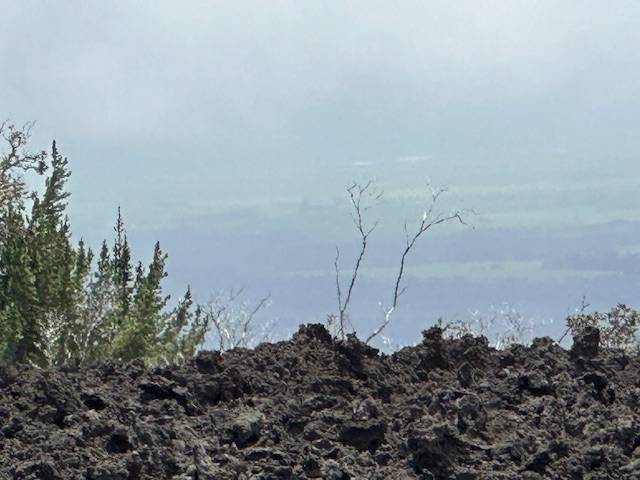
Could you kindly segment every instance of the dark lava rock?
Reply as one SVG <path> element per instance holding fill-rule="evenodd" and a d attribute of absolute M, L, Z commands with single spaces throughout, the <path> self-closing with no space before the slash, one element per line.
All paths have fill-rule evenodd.
<path fill-rule="evenodd" d="M 5 388 L 13 384 L 19 374 L 18 370 L 15 366 L 8 364 L 0 364 L 0 388 Z"/>
<path fill-rule="evenodd" d="M 138 388 L 142 389 L 141 400 L 145 402 L 156 400 L 175 400 L 178 404 L 184 408 L 185 412 L 189 415 L 196 415 L 200 413 L 200 408 L 194 403 L 191 391 L 184 387 L 178 385 L 164 378 L 159 378 L 155 381 L 139 383 Z"/>
<path fill-rule="evenodd" d="M 125 428 L 118 428 L 116 431 L 112 432 L 110 436 L 106 446 L 106 450 L 110 453 L 125 453 L 131 450 L 133 446 L 130 438 L 128 430 Z"/>
<path fill-rule="evenodd" d="M 597 372 L 591 372 L 586 374 L 582 377 L 585 382 L 593 385 L 596 391 L 600 392 L 608 385 L 608 381 L 607 376 L 601 373 Z"/>
<path fill-rule="evenodd" d="M 582 357 L 591 358 L 597 356 L 599 351 L 600 337 L 600 332 L 597 328 L 589 326 L 585 328 L 583 332 L 578 333 L 573 340 L 573 344 L 570 351 L 572 357 Z"/>
<path fill-rule="evenodd" d="M 42 370 L 0 365 L 0 480 L 143 480 L 322 479 L 339 480 L 362 479 L 502 480 L 513 479 L 640 479 L 640 358 L 601 348 L 598 330 L 586 330 L 567 352 L 547 338 L 535 339 L 530 347 L 514 346 L 500 352 L 488 347 L 486 338 L 466 336 L 452 341 L 437 327 L 426 330 L 419 345 L 404 348 L 390 356 L 383 355 L 354 336 L 335 340 L 321 324 L 303 325 L 291 340 L 224 352 L 202 352 L 182 366 L 148 369 L 140 362 Z"/>
<path fill-rule="evenodd" d="M 322 478 L 326 480 L 351 480 L 351 475 L 340 466 L 337 462 L 330 460 L 325 463 L 325 464 L 322 470 Z"/>
<path fill-rule="evenodd" d="M 6 439 L 10 439 L 15 437 L 15 435 L 23 429 L 23 425 L 21 421 L 16 417 L 12 417 L 10 421 L 3 425 L 0 429 L 0 435 Z"/>
<path fill-rule="evenodd" d="M 229 430 L 231 435 L 231 439 L 238 447 L 242 448 L 251 443 L 255 442 L 259 437 L 264 418 L 260 412 L 252 411 L 254 412 L 246 412 L 241 414 L 230 423 Z"/>
<path fill-rule="evenodd" d="M 532 394 L 537 396 L 544 395 L 552 395 L 554 392 L 553 388 L 549 381 L 545 379 L 541 373 L 537 372 L 528 372 L 521 375 L 518 379 L 518 388 L 522 390 L 527 390 Z"/>
<path fill-rule="evenodd" d="M 87 408 L 94 410 L 102 410 L 106 408 L 107 404 L 103 398 L 99 394 L 92 392 L 84 392 L 79 396 Z"/>
<path fill-rule="evenodd" d="M 471 386 L 474 381 L 474 369 L 469 363 L 465 362 L 457 369 L 457 378 L 461 386 L 465 388 Z"/>
<path fill-rule="evenodd" d="M 535 455 L 526 465 L 525 470 L 533 471 L 541 475 L 545 475 L 547 465 L 551 462 L 551 457 L 548 451 L 544 451 Z"/>
<path fill-rule="evenodd" d="M 26 466 L 16 469 L 13 478 L 17 480 L 37 479 L 40 480 L 62 480 L 62 477 L 59 475 L 53 462 L 49 461 L 36 461 L 38 462 L 31 463 Z"/>
<path fill-rule="evenodd" d="M 367 451 L 374 453 L 382 444 L 384 440 L 386 428 L 384 424 L 379 422 L 371 422 L 367 424 L 347 424 L 341 429 L 339 437 L 341 442 L 351 446 L 361 451 Z"/>
<path fill-rule="evenodd" d="M 407 447 L 412 456 L 411 464 L 417 473 L 427 473 L 437 480 L 443 480 L 448 478 L 453 474 L 456 462 L 456 457 L 460 453 L 459 444 L 456 437 L 450 432 L 446 425 L 438 425 L 426 432 L 415 432 L 411 433 L 407 441 Z"/>
<path fill-rule="evenodd" d="M 464 396 L 457 401 L 458 408 L 457 421 L 458 428 L 462 433 L 470 430 L 478 432 L 486 430 L 487 418 L 487 413 L 479 397 L 474 394 Z"/>
<path fill-rule="evenodd" d="M 220 364 L 220 360 L 221 354 L 219 351 L 204 351 L 198 353 L 195 358 L 194 362 L 198 370 L 202 373 L 218 373 L 218 368 Z"/>

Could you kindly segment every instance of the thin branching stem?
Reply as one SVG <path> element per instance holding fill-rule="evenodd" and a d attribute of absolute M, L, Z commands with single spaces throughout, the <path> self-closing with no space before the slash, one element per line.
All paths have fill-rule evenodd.
<path fill-rule="evenodd" d="M 345 337 L 345 327 L 348 321 L 348 309 L 361 266 L 362 262 L 367 250 L 369 237 L 379 224 L 376 220 L 371 227 L 367 228 L 365 224 L 363 213 L 370 209 L 372 205 L 364 205 L 362 201 L 371 197 L 374 203 L 380 200 L 383 194 L 382 191 L 376 191 L 372 190 L 373 182 L 370 180 L 363 186 L 355 182 L 347 189 L 352 207 L 351 218 L 360 236 L 361 244 L 346 292 L 346 296 L 343 297 L 343 292 L 341 287 L 339 262 L 340 258 L 340 250 L 336 246 L 336 256 L 334 260 L 334 264 L 338 302 L 338 335 L 341 339 Z"/>
<path fill-rule="evenodd" d="M 468 225 L 464 217 L 468 214 L 476 213 L 472 210 L 456 210 L 447 215 L 437 214 L 434 218 L 433 213 L 440 196 L 448 190 L 445 188 L 440 188 L 435 190 L 429 186 L 431 196 L 431 200 L 428 207 L 424 212 L 421 221 L 417 230 L 413 236 L 409 236 L 407 223 L 404 224 L 405 240 L 405 247 L 401 255 L 399 269 L 395 281 L 391 307 L 384 309 L 384 318 L 380 325 L 365 339 L 365 343 L 368 343 L 382 332 L 389 324 L 393 313 L 397 308 L 399 299 L 406 290 L 406 287 L 400 287 L 405 271 L 407 257 L 414 247 L 419 238 L 430 229 L 438 225 L 454 221 L 464 225 Z"/>

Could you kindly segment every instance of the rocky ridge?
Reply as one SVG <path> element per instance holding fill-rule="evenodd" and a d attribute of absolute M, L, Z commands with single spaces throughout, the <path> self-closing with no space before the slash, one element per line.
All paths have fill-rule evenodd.
<path fill-rule="evenodd" d="M 352 336 L 341 342 L 331 337 L 322 325 L 305 325 L 288 341 L 261 344 L 254 350 L 238 349 L 223 353 L 206 351 L 181 367 L 147 369 L 140 363 L 98 365 L 84 370 L 70 366 L 46 371 L 10 366 L 0 367 L 0 479 L 93 480 L 138 480 L 170 478 L 183 480 L 244 479 L 458 479 L 640 479 L 640 358 L 613 351 L 600 351 L 598 330 L 589 330 L 575 340 L 571 351 L 561 348 L 549 338 L 537 338 L 530 347 L 516 345 L 501 351 L 489 347 L 485 337 L 444 338 L 437 326 L 425 331 L 419 344 L 385 356 Z"/>

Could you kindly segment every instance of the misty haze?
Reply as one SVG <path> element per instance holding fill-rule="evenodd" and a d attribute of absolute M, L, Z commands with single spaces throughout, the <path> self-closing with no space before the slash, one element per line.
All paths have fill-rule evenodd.
<path fill-rule="evenodd" d="M 368 397 L 408 406 L 423 394 L 403 389 L 410 382 L 436 382 L 407 359 L 428 356 L 440 332 L 451 341 L 434 364 L 453 375 L 442 381 L 474 389 L 473 376 L 457 364 L 461 351 L 489 360 L 483 365 L 490 385 L 503 378 L 485 365 L 500 365 L 521 375 L 514 385 L 535 399 L 554 389 L 530 374 L 530 356 L 507 364 L 501 351 L 519 342 L 534 350 L 553 344 L 540 362 L 558 373 L 575 358 L 596 358 L 598 348 L 636 349 L 640 289 L 640 2 L 565 1 L 2 2 L 0 61 L 0 360 L 30 368 L 92 368 L 113 361 L 126 362 L 120 384 L 101 370 L 91 371 L 80 400 L 90 411 L 111 408 L 95 385 L 143 390 L 141 401 L 177 402 L 189 418 L 249 393 L 277 398 L 278 381 L 295 368 L 282 360 L 269 387 L 239 382 L 234 374 L 259 381 L 265 353 L 304 358 L 304 368 L 323 377 L 322 363 L 353 349 L 357 381 L 372 379 L 391 357 L 414 373 L 393 372 L 384 386 L 360 385 Z M 383 469 L 372 473 L 364 460 L 291 470 L 291 477 L 267 469 L 228 478 L 407 478 L 401 470 L 434 475 L 416 478 L 495 478 L 465 475 L 458 461 L 403 443 L 410 424 L 397 428 L 371 424 L 334 435 Z M 504 478 L 584 478 L 563 463 L 564 448 L 553 445 L 543 463 L 530 445 L 510 453 L 533 476 Z M 640 472 L 631 452 L 640 444 L 640 432 L 609 463 L 597 456 L 583 471 Z M 250 415 L 230 429 L 237 447 L 273 448 L 255 432 L 262 423 Z M 582 362 L 573 376 L 596 388 L 595 399 L 609 406 L 619 400 Z M 170 387 L 138 369 L 177 364 L 188 370 Z M 309 390 L 338 400 L 318 408 L 340 408 L 349 388 L 329 382 Z M 109 433 L 109 455 L 137 451 L 127 434 Z M 167 466 L 157 478 L 227 478 Z M 209 374 L 223 381 L 205 393 L 179 393 Z M 65 479 L 39 470 L 1 470 L 0 476 Z M 408 465 L 380 459 L 379 448 L 412 453 Z M 0 431 L 15 441 L 21 429 L 0 412 Z M 76 478 L 148 478 L 95 471 Z M 466 351 L 456 342 L 470 342 L 468 333 L 488 337 Z M 254 348 L 264 340 L 293 342 L 259 347 L 255 354 L 241 348 Z M 68 419 L 59 408 L 52 421 L 62 429 Z M 471 438 L 484 424 L 456 428 Z M 23 393 L 38 390 L 36 380 L 25 380 Z M 383 391 L 407 394 L 395 403 Z M 286 463 L 262 451 L 253 456 Z M 229 351 L 222 361 L 207 350 Z M 531 426 L 539 437 L 553 428 Z M 385 409 L 385 416 L 410 415 Z"/>
<path fill-rule="evenodd" d="M 636 4 L 566 3 L 552 7 L 498 3 L 475 8 L 438 4 L 398 8 L 389 16 L 382 9 L 321 3 L 305 6 L 283 3 L 265 10 L 219 2 L 178 11 L 169 2 L 152 6 L 122 2 L 116 9 L 94 1 L 72 6 L 20 2 L 4 6 L 5 36 L 23 40 L 3 45 L 2 108 L 15 121 L 37 120 L 33 145 L 45 145 L 56 137 L 72 168 L 70 210 L 74 233 L 96 248 L 110 234 L 117 205 L 121 205 L 136 254 L 148 256 L 147 246 L 159 239 L 169 254 L 167 288 L 176 297 L 188 282 L 202 302 L 214 291 L 243 287 L 249 299 L 271 293 L 271 306 L 261 314 L 276 319 L 283 335 L 304 321 L 319 321 L 336 308 L 333 262 L 336 244 L 345 251 L 344 262 L 351 261 L 359 240 L 350 220 L 346 186 L 375 178 L 386 198 L 371 219 L 380 219 L 353 298 L 352 318 L 361 331 L 380 320 L 379 302 L 388 303 L 404 235 L 402 225 L 420 220 L 427 180 L 450 188 L 442 208 L 475 208 L 474 229 L 444 228 L 432 231 L 414 251 L 406 273 L 407 291 L 387 334 L 401 344 L 438 319 L 463 318 L 508 303 L 524 315 L 549 324 L 543 334 L 558 334 L 565 315 L 579 306 L 583 295 L 594 308 L 605 309 L 618 302 L 634 304 L 638 282 L 638 152 L 637 52 L 640 40 L 632 19 L 640 13 Z M 21 32 L 35 28 L 40 35 L 23 38 Z"/>

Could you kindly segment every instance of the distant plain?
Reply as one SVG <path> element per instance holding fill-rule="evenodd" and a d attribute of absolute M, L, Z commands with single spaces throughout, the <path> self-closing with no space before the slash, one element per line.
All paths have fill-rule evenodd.
<path fill-rule="evenodd" d="M 119 192 L 135 251 L 143 259 L 151 253 L 143 249 L 158 238 L 169 255 L 167 288 L 176 297 L 190 283 L 198 300 L 205 301 L 213 291 L 244 287 L 248 301 L 271 293 L 272 306 L 261 315 L 279 320 L 275 336 L 284 336 L 302 322 L 321 321 L 336 308 L 334 264 L 335 248 L 340 247 L 343 281 L 347 280 L 360 241 L 351 221 L 346 187 L 354 180 L 363 183 L 374 178 L 376 187 L 384 191 L 383 200 L 366 212 L 368 224 L 378 221 L 354 294 L 351 316 L 358 331 L 369 331 L 381 318 L 381 307 L 388 304 L 404 239 L 403 224 L 415 229 L 428 199 L 427 181 L 450 188 L 440 199 L 436 211 L 448 212 L 452 208 L 473 208 L 477 214 L 466 216 L 471 227 L 444 224 L 425 235 L 410 256 L 405 281 L 407 288 L 387 334 L 397 344 L 412 343 L 419 331 L 437 320 L 469 319 L 473 310 L 488 316 L 491 309 L 507 303 L 536 324 L 535 334 L 559 337 L 565 316 L 579 306 L 583 295 L 594 309 L 607 310 L 618 302 L 635 305 L 640 277 L 640 175 L 626 175 L 637 170 L 632 160 L 617 159 L 616 165 L 625 169 L 591 174 L 595 159 L 563 170 L 562 159 L 530 162 L 529 169 L 508 170 L 509 162 L 491 162 L 491 169 L 478 160 L 475 168 L 456 171 L 452 162 L 416 156 L 393 161 L 361 162 L 346 168 L 322 169 L 304 176 L 281 171 L 244 173 L 241 180 L 219 177 L 206 171 L 170 177 L 157 176 L 146 179 L 145 200 L 136 192 Z M 82 202 L 82 189 L 71 199 L 73 217 L 92 245 L 110 234 L 108 211 L 116 205 Z M 164 195 L 174 189 L 180 196 Z"/>

